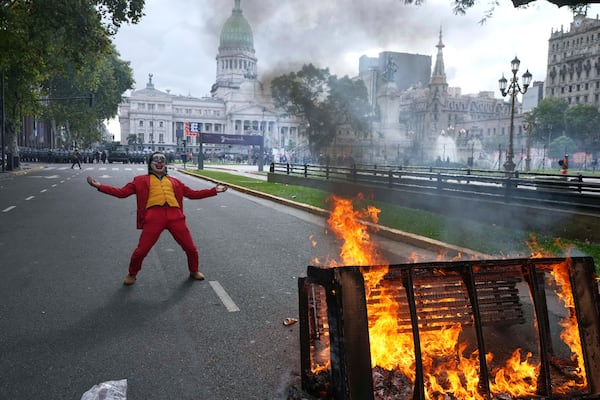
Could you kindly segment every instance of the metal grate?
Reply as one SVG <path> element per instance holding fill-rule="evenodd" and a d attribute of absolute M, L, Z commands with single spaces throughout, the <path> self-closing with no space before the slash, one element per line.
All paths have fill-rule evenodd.
<path fill-rule="evenodd" d="M 425 381 L 420 339 L 425 332 L 439 330 L 457 323 L 466 328 L 464 334 L 477 354 L 487 354 L 491 350 L 500 357 L 512 351 L 511 345 L 528 348 L 540 364 L 536 397 L 551 399 L 600 398 L 600 321 L 598 307 L 598 290 L 593 259 L 586 257 L 566 259 L 562 258 L 516 259 L 405 264 L 383 266 L 323 268 L 309 265 L 306 278 L 299 278 L 299 291 L 302 379 L 304 389 L 316 396 L 339 399 L 376 399 L 371 356 L 368 315 L 386 312 L 391 299 L 394 304 L 397 330 L 398 334 L 412 335 L 416 362 L 416 377 L 412 382 L 400 377 L 392 385 L 398 393 L 404 392 L 407 399 L 425 399 Z M 574 312 L 577 317 L 588 385 L 566 393 L 562 388 L 570 377 L 567 370 L 573 367 L 557 339 L 556 313 Z M 567 272 L 575 303 L 572 310 L 561 310 L 554 299 L 549 274 L 558 265 Z M 479 357 L 480 393 L 486 398 L 493 398 L 490 389 L 492 367 L 484 357 Z M 373 288 L 365 289 L 365 273 L 385 271 L 384 278 Z"/>

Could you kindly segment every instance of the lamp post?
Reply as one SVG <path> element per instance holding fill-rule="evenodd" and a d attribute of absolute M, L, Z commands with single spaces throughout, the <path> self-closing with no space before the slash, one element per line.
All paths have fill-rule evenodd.
<path fill-rule="evenodd" d="M 1 149 L 0 153 L 1 160 L 0 158 L 1 169 L 3 173 L 6 169 L 5 154 L 5 131 L 6 127 L 5 108 L 5 84 L 4 69 L 2 69 L 1 84 L 1 93 L 2 100 L 0 105 L 2 116 L 1 122 L 0 145 Z"/>
<path fill-rule="evenodd" d="M 518 82 L 517 73 L 520 65 L 520 61 L 516 56 L 511 62 L 511 70 L 513 75 L 509 83 L 503 74 L 499 82 L 499 88 L 503 98 L 510 93 L 511 99 L 511 112 L 509 134 L 509 143 L 506 162 L 504 164 L 504 168 L 506 172 L 513 172 L 515 168 L 515 164 L 513 160 L 514 154 L 513 144 L 514 126 L 515 100 L 518 93 L 525 94 L 531 81 L 532 77 L 528 70 L 522 75 L 522 88 Z"/>

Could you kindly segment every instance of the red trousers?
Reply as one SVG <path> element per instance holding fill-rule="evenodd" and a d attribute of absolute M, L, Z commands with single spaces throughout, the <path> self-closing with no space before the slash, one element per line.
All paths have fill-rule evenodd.
<path fill-rule="evenodd" d="M 145 220 L 138 244 L 131 257 L 129 267 L 129 274 L 135 276 L 142 269 L 142 262 L 158 239 L 163 230 L 167 229 L 172 235 L 175 240 L 183 249 L 187 256 L 188 268 L 190 272 L 194 272 L 198 271 L 199 265 L 199 257 L 198 250 L 194 243 L 190 232 L 185 221 L 185 216 L 180 208 L 166 207 L 153 207 L 147 210 Z"/>

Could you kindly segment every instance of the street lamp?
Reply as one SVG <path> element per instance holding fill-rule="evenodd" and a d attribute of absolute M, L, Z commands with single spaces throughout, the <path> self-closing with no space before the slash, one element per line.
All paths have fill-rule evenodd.
<path fill-rule="evenodd" d="M 525 94 L 531 81 L 532 77 L 531 73 L 527 70 L 522 76 L 522 87 L 518 84 L 517 73 L 520 65 L 520 61 L 516 56 L 511 63 L 511 70 L 513 75 L 509 84 L 507 79 L 503 75 L 499 82 L 500 91 L 503 97 L 510 93 L 511 97 L 511 112 L 509 136 L 509 144 L 506 161 L 504 164 L 505 171 L 510 172 L 514 171 L 515 167 L 515 163 L 513 161 L 514 153 L 513 146 L 514 124 L 515 100 L 517 93 Z"/>

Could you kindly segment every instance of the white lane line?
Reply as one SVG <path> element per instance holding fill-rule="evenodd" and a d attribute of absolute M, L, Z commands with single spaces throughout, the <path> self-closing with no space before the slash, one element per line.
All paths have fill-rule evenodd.
<path fill-rule="evenodd" d="M 28 201 L 36 197 L 34 196 L 30 196 L 28 197 L 24 200 Z"/>
<path fill-rule="evenodd" d="M 3 212 L 8 212 L 17 207 L 15 206 L 11 206 L 3 210 L 1 211 Z"/>
<path fill-rule="evenodd" d="M 44 189 L 39 192 L 42 193 L 43 193 L 47 191 L 47 189 Z"/>
<path fill-rule="evenodd" d="M 229 312 L 236 312 L 240 310 L 218 281 L 210 281 L 209 283 L 217 295 L 225 306 Z"/>

